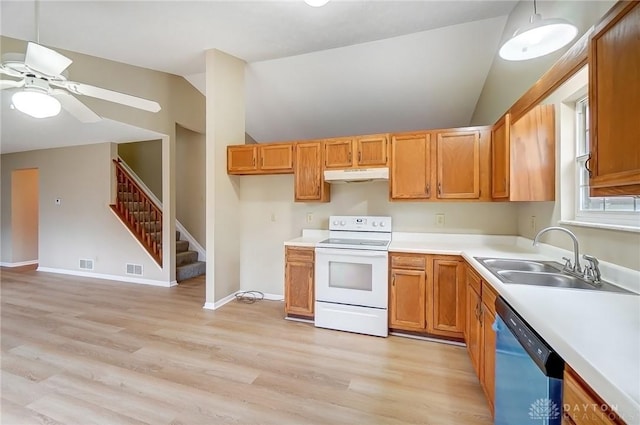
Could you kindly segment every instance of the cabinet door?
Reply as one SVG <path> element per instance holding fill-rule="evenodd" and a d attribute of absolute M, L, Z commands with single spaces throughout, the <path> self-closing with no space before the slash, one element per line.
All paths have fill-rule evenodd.
<path fill-rule="evenodd" d="M 493 324 L 495 320 L 495 316 L 487 306 L 483 303 L 481 326 L 482 324 L 482 357 L 482 374 L 483 378 L 482 383 L 483 389 L 489 403 L 492 415 L 494 411 L 495 387 L 495 361 L 496 335 L 493 329 Z"/>
<path fill-rule="evenodd" d="M 357 155 L 356 164 L 359 167 L 380 166 L 384 166 L 388 165 L 388 135 L 379 135 L 365 136 L 356 138 Z"/>
<path fill-rule="evenodd" d="M 463 338 L 465 327 L 465 266 L 462 260 L 454 259 L 434 258 L 433 263 L 433 271 L 432 278 L 429 282 L 428 301 L 430 305 L 430 319 L 428 323 L 428 331 L 433 334 L 456 338 Z"/>
<path fill-rule="evenodd" d="M 640 122 L 638 115 L 640 108 L 640 2 L 618 2 L 607 18 L 597 27 L 590 41 L 589 64 L 590 79 L 589 83 L 590 131 L 591 159 L 588 165 L 591 171 L 590 186 L 592 196 L 640 195 Z"/>
<path fill-rule="evenodd" d="M 482 382 L 482 369 L 480 364 L 481 358 L 481 335 L 480 309 L 481 303 L 480 294 L 477 293 L 472 284 L 468 282 L 467 286 L 466 301 L 466 342 L 471 361 L 476 373 Z"/>
<path fill-rule="evenodd" d="M 417 133 L 415 134 L 393 135 L 391 139 L 390 189 L 390 199 L 395 200 L 406 200 L 429 199 L 431 195 L 430 179 L 431 171 L 431 154 L 430 133 Z"/>
<path fill-rule="evenodd" d="M 294 178 L 295 184 L 294 188 L 295 194 L 295 201 L 300 201 L 307 202 L 312 201 L 329 202 L 330 190 L 328 184 L 324 182 L 322 167 L 322 142 L 305 142 L 296 144 L 295 153 L 295 161 Z"/>
<path fill-rule="evenodd" d="M 289 173 L 293 173 L 293 150 L 294 146 L 291 142 L 286 144 L 271 144 L 259 145 L 260 170 L 267 172 Z"/>
<path fill-rule="evenodd" d="M 314 253 L 313 249 L 298 248 L 287 248 L 286 252 L 285 271 L 285 313 L 288 315 L 302 316 L 311 318 L 314 314 Z"/>
<path fill-rule="evenodd" d="M 227 146 L 227 170 L 228 174 L 244 174 L 248 172 L 253 172 L 257 171 L 257 145 L 241 145 L 237 146 Z"/>
<path fill-rule="evenodd" d="M 476 199 L 480 197 L 480 133 L 476 131 L 467 132 L 461 131 L 460 132 L 438 133 L 436 150 L 437 164 L 437 197 L 441 199 Z"/>
<path fill-rule="evenodd" d="M 353 140 L 350 138 L 346 139 L 333 139 L 324 141 L 325 151 L 325 168 L 351 168 L 353 165 L 353 155 L 352 157 Z"/>
<path fill-rule="evenodd" d="M 510 114 L 505 114 L 494 126 L 492 130 L 491 159 L 491 195 L 493 199 L 501 199 L 509 197 L 510 169 L 509 131 L 510 129 Z"/>
<path fill-rule="evenodd" d="M 553 201 L 555 197 L 555 118 L 554 105 L 539 105 L 512 124 L 510 130 L 510 201 Z"/>
<path fill-rule="evenodd" d="M 389 320 L 391 328 L 412 331 L 424 331 L 425 327 L 426 315 L 425 292 L 426 294 L 426 271 L 416 270 L 391 269 Z"/>
<path fill-rule="evenodd" d="M 615 412 L 612 408 L 599 397 L 587 383 L 583 381 L 569 365 L 566 365 L 564 370 L 563 389 L 563 404 L 565 409 L 564 413 L 577 425 L 616 425 L 625 423 Z"/>

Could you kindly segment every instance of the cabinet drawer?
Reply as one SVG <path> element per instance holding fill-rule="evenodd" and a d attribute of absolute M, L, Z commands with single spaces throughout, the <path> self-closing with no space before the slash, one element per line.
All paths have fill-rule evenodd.
<path fill-rule="evenodd" d="M 420 270 L 425 270 L 426 266 L 426 257 L 423 255 L 403 255 L 391 254 L 391 268 L 413 269 Z"/>
<path fill-rule="evenodd" d="M 496 314 L 495 307 L 495 302 L 497 297 L 497 293 L 489 283 L 482 281 L 482 289 L 481 296 L 483 304 L 485 304 L 494 316 Z"/>
<path fill-rule="evenodd" d="M 577 425 L 615 425 L 623 423 L 606 403 L 604 403 L 582 379 L 578 377 L 571 368 L 567 367 L 564 374 L 563 389 L 563 398 L 564 414 L 570 418 Z"/>
<path fill-rule="evenodd" d="M 471 266 L 468 266 L 466 275 L 467 277 L 467 284 L 473 288 L 477 294 L 481 294 L 481 289 L 482 285 L 480 276 L 475 272 Z"/>
<path fill-rule="evenodd" d="M 286 247 L 286 261 L 310 262 L 314 262 L 314 248 Z"/>

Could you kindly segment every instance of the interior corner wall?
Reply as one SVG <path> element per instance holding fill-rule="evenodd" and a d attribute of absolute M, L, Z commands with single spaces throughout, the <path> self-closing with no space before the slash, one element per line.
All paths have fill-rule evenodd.
<path fill-rule="evenodd" d="M 104 143 L 79 146 L 31 151 L 1 155 L 2 191 L 2 247 L 13 244 L 11 232 L 5 233 L 6 219 L 11 219 L 10 214 L 6 214 L 7 205 L 11 209 L 11 190 L 6 190 L 13 170 L 37 167 L 40 175 L 39 194 L 39 243 L 38 258 L 40 267 L 71 272 L 79 272 L 79 259 L 94 259 L 96 274 L 121 276 L 126 279 L 126 262 L 143 265 L 142 278 L 160 282 L 166 281 L 162 270 L 142 248 L 110 209 L 112 190 L 112 143 Z M 55 198 L 61 199 L 60 205 L 56 205 Z"/>
<path fill-rule="evenodd" d="M 205 174 L 206 170 L 205 148 L 206 138 L 204 134 L 198 133 L 177 125 L 176 130 L 176 215 L 178 220 L 198 242 L 201 246 L 206 248 L 206 224 L 205 220 L 206 178 Z"/>
<path fill-rule="evenodd" d="M 228 176 L 226 172 L 226 145 L 242 144 L 245 138 L 244 71 L 246 62 L 217 50 L 213 49 L 206 51 L 206 221 L 207 270 L 206 279 L 206 308 L 215 308 L 215 303 L 236 292 L 240 286 L 240 232 L 242 225 L 240 220 L 239 177 Z"/>
<path fill-rule="evenodd" d="M 162 193 L 162 140 L 151 140 L 139 142 L 123 143 L 117 145 L 118 150 L 118 154 L 137 175 L 161 202 L 163 198 Z"/>
<path fill-rule="evenodd" d="M 11 172 L 11 218 L 12 252 L 11 263 L 20 263 L 38 260 L 38 234 L 39 208 L 38 204 L 39 192 L 39 173 L 37 169 L 22 169 Z"/>
<path fill-rule="evenodd" d="M 471 120 L 470 125 L 489 125 L 494 123 L 565 53 L 569 46 L 542 57 L 524 61 L 507 61 L 503 59 L 496 53 Z M 557 18 L 561 17 L 569 20 L 578 27 L 578 34 L 575 41 L 602 17 L 614 4 L 615 0 L 601 0 L 597 1 L 581 0 L 577 1 L 553 0 L 537 2 L 538 13 L 542 14 L 543 18 Z M 500 45 L 507 41 L 518 28 L 528 23 L 529 18 L 533 12 L 533 2 L 522 1 L 517 3 L 508 18 L 502 37 Z"/>

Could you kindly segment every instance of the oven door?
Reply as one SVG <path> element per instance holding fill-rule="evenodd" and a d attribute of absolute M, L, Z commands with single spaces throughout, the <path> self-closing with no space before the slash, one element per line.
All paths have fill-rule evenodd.
<path fill-rule="evenodd" d="M 317 301 L 387 309 L 388 301 L 388 251 L 356 250 L 349 249 L 315 248 L 315 275 L 316 297 Z"/>

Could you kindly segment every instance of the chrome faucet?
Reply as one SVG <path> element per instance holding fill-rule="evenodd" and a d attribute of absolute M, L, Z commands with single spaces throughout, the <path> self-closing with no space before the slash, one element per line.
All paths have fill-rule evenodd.
<path fill-rule="evenodd" d="M 574 263 L 572 266 L 570 258 L 562 257 L 566 262 L 564 270 L 565 271 L 577 276 L 581 277 L 582 270 L 579 259 L 579 244 L 577 238 L 574 233 L 567 229 L 562 227 L 552 226 L 553 227 L 548 227 L 541 230 L 538 233 L 534 238 L 533 245 L 536 246 L 541 235 L 547 232 L 552 230 L 556 230 L 561 231 L 566 233 L 572 238 L 574 247 Z"/>

